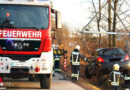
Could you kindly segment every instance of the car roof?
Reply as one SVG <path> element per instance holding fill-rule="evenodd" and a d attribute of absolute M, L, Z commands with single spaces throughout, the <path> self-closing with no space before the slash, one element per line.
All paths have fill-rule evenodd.
<path fill-rule="evenodd" d="M 119 48 L 99 48 L 101 49 L 96 49 L 96 51 L 106 50 L 115 49 L 121 49 Z"/>

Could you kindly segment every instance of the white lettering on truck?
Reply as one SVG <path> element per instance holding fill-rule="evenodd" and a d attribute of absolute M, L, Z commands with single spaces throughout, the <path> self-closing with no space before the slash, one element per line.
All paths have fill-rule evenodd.
<path fill-rule="evenodd" d="M 28 38 L 26 37 L 31 38 L 41 38 L 43 36 L 40 34 L 43 34 L 39 31 L 14 31 L 4 30 L 0 30 L 0 37 L 19 37 Z"/>
<path fill-rule="evenodd" d="M 27 32 L 24 31 L 22 34 L 22 37 L 27 37 Z"/>

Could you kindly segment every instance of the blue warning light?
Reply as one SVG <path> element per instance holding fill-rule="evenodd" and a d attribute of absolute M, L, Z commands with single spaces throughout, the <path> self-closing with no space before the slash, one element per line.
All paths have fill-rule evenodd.
<path fill-rule="evenodd" d="M 15 63 L 12 63 L 12 66 L 15 66 Z"/>

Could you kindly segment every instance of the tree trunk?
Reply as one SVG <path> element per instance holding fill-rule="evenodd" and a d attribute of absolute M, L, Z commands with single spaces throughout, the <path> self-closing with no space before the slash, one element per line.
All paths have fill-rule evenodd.
<path fill-rule="evenodd" d="M 101 15 L 101 0 L 99 0 L 99 18 L 97 20 L 98 26 L 98 30 L 100 33 L 100 27 Z M 101 44 L 101 34 L 99 34 L 99 47 Z"/>
<path fill-rule="evenodd" d="M 113 32 L 116 32 L 116 16 L 117 18 L 116 13 L 118 0 L 115 0 L 114 3 L 114 12 L 113 25 Z M 113 47 L 116 47 L 116 35 L 113 35 Z"/>
<path fill-rule="evenodd" d="M 111 29 L 111 23 L 112 25 L 111 20 L 111 0 L 108 0 L 108 6 L 109 4 L 108 9 L 108 32 L 109 32 L 113 31 Z M 109 34 L 109 48 L 112 47 L 112 35 Z"/>

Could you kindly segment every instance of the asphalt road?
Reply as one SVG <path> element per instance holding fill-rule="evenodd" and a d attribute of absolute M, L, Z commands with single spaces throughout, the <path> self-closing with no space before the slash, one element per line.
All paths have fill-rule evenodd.
<path fill-rule="evenodd" d="M 54 76 L 52 81 L 52 85 L 51 89 L 48 90 L 73 90 L 71 89 L 76 90 L 86 90 L 76 84 L 69 80 L 64 80 L 62 75 L 60 74 L 56 74 L 55 78 Z M 24 82 L 6 82 L 5 81 L 4 86 L 5 84 L 7 89 L 5 90 L 42 90 L 44 89 L 40 89 L 40 83 L 38 82 L 30 82 L 26 81 Z"/>

